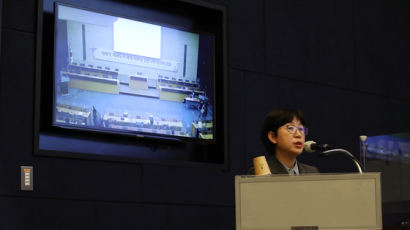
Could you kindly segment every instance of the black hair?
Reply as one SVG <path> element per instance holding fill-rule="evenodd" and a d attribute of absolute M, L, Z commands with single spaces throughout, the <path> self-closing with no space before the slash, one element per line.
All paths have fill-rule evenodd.
<path fill-rule="evenodd" d="M 299 120 L 303 126 L 307 126 L 303 115 L 300 111 L 286 108 L 278 109 L 273 110 L 266 115 L 263 124 L 260 134 L 260 138 L 266 150 L 270 154 L 275 154 L 275 149 L 276 145 L 269 140 L 268 134 L 271 130 L 276 135 L 279 128 L 287 123 L 292 122 L 294 118 Z"/>

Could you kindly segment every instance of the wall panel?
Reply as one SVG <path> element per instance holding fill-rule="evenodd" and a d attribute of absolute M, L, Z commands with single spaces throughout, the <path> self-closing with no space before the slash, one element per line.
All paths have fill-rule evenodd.
<path fill-rule="evenodd" d="M 228 35 L 229 43 L 229 62 L 231 67 L 236 68 L 250 70 L 259 72 L 264 71 L 265 54 L 264 39 L 264 22 L 263 5 L 264 1 L 260 0 L 256 0 L 251 3 L 246 0 L 239 0 L 230 5 L 229 12 L 229 37 Z"/>

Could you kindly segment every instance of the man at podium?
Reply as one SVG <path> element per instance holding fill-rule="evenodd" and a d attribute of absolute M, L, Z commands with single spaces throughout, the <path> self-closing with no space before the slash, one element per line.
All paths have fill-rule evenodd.
<path fill-rule="evenodd" d="M 283 174 L 296 175 L 308 173 L 320 173 L 317 168 L 297 161 L 297 157 L 303 152 L 303 148 L 308 130 L 307 129 L 303 114 L 300 111 L 291 109 L 275 109 L 266 115 L 260 135 L 260 138 L 266 150 L 269 154 L 268 164 L 271 174 Z M 254 168 L 250 168 L 250 174 L 255 174 Z"/>

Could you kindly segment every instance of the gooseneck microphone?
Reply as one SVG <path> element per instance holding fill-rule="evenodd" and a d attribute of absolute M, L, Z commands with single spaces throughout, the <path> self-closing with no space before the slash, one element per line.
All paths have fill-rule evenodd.
<path fill-rule="evenodd" d="M 324 151 L 330 150 L 335 148 L 334 147 L 327 144 L 321 145 L 320 145 L 313 141 L 307 141 L 304 143 L 304 147 L 303 147 L 306 152 Z"/>
<path fill-rule="evenodd" d="M 349 151 L 343 149 L 337 148 L 335 148 L 327 144 L 321 145 L 315 143 L 317 142 L 311 141 L 306 141 L 304 144 L 304 149 L 306 152 L 310 152 L 321 151 L 320 156 L 325 157 L 331 154 L 336 153 L 343 153 L 349 156 L 355 164 L 360 174 L 364 173 L 363 172 L 359 162 L 358 161 Z"/>

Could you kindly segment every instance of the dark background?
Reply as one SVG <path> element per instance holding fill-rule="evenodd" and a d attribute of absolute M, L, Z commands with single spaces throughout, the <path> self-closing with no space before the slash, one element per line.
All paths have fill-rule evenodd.
<path fill-rule="evenodd" d="M 228 162 L 224 168 L 198 164 L 181 165 L 149 163 L 133 163 L 57 157 L 48 157 L 33 155 L 35 75 L 37 0 L 3 0 L 1 42 L 0 117 L 1 124 L 0 161 L 0 229 L 231 229 L 235 229 L 234 176 L 246 172 L 253 156 L 264 153 L 257 137 L 264 114 L 276 107 L 294 107 L 304 111 L 310 130 L 309 139 L 331 144 L 347 149 L 355 154 L 359 153 L 359 135 L 376 135 L 410 131 L 410 101 L 410 1 L 370 0 L 208 0 L 226 6 L 228 29 L 228 95 L 226 109 Z M 302 161 L 318 166 L 322 172 L 351 172 L 355 170 L 351 162 L 343 156 L 333 156 L 323 160 L 315 154 L 304 154 Z M 409 202 L 398 199 L 395 204 L 383 204 L 384 226 L 395 226 L 410 219 Z M 20 165 L 34 165 L 34 192 L 20 192 Z M 410 173 L 406 164 L 383 174 L 383 181 L 408 180 Z M 383 196 L 388 195 L 392 187 L 383 186 Z M 408 192 L 408 186 L 399 188 Z M 151 148 L 143 150 L 149 153 Z"/>

